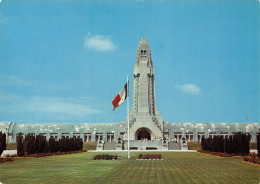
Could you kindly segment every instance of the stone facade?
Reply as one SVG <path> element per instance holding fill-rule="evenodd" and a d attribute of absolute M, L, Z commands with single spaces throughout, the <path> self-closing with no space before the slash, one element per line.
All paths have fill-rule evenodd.
<path fill-rule="evenodd" d="M 155 92 L 154 77 L 154 73 L 153 64 L 151 56 L 151 51 L 149 46 L 144 36 L 139 44 L 137 51 L 137 55 L 136 60 L 134 67 L 133 95 L 132 108 L 130 112 L 130 140 L 144 139 L 145 137 L 140 134 L 145 134 L 145 131 L 151 135 L 147 139 L 151 140 L 162 139 L 163 137 L 164 127 L 162 118 L 159 113 L 156 106 Z"/>
<path fill-rule="evenodd" d="M 123 135 L 127 133 L 127 125 L 125 122 L 117 123 L 60 123 L 44 124 L 46 123 L 38 124 L 18 124 L 11 122 L 0 122 L 0 130 L 8 135 L 7 142 L 16 142 L 16 135 L 20 132 L 27 134 L 31 133 L 36 135 L 43 134 L 48 139 L 52 136 L 58 136 L 55 138 L 59 139 L 63 136 L 67 136 L 71 137 L 80 135 L 84 142 L 97 142 L 102 136 L 101 140 L 104 142 L 108 141 L 115 142 L 119 137 L 123 138 Z M 251 141 L 256 143 L 256 136 L 259 132 L 260 127 L 260 123 L 176 123 L 164 122 L 165 136 L 167 141 L 175 141 L 180 142 L 183 137 L 186 138 L 187 142 L 200 142 L 203 135 L 206 139 L 211 136 L 221 135 L 225 137 L 229 136 L 236 132 L 240 131 L 246 133 L 251 134 L 252 138 Z M 112 135 L 114 137 L 110 139 Z"/>

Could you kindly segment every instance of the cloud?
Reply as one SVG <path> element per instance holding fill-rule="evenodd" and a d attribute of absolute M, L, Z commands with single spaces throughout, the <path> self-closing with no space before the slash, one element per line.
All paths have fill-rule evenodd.
<path fill-rule="evenodd" d="M 58 97 L 40 96 L 26 97 L 11 95 L 7 95 L 5 96 L 1 96 L 0 100 L 1 104 L 5 104 L 5 108 L 1 110 L 3 110 L 6 112 L 19 113 L 23 112 L 24 113 L 48 114 L 48 116 L 54 114 L 62 116 L 70 117 L 74 117 L 75 119 L 85 117 L 88 115 L 101 113 L 101 111 L 96 109 L 92 107 L 89 99 L 87 98 L 64 98 Z"/>
<path fill-rule="evenodd" d="M 0 77 L 1 81 L 0 86 L 8 86 L 13 85 L 17 86 L 17 85 L 21 86 L 19 85 L 26 86 L 31 86 L 34 84 L 28 80 L 26 80 L 17 76 L 9 76 L 1 74 Z"/>
<path fill-rule="evenodd" d="M 195 94 L 200 94 L 201 90 L 197 85 L 193 84 L 185 84 L 181 85 L 177 85 L 175 86 L 176 88 L 181 90 L 182 91 L 186 93 Z"/>
<path fill-rule="evenodd" d="M 111 37 L 109 36 L 95 35 L 91 37 L 90 38 L 89 33 L 87 37 L 85 40 L 84 44 L 87 48 L 92 49 L 99 52 L 108 51 L 112 51 L 116 49 L 116 48 L 115 44 L 111 41 Z"/>
<path fill-rule="evenodd" d="M 100 104 L 104 103 L 104 99 L 95 99 L 87 97 L 81 97 L 69 98 L 49 96 L 32 96 L 5 94 L 0 94 L 0 113 L 1 121 L 11 121 L 19 123 L 48 123 L 46 122 L 53 123 L 53 122 L 60 123 L 68 123 L 81 122 L 83 123 L 96 121 L 97 118 L 101 117 L 105 112 L 101 109 Z"/>
<path fill-rule="evenodd" d="M 34 97 L 31 101 L 30 105 L 29 110 L 33 112 L 46 112 L 63 114 L 75 116 L 84 116 L 88 114 L 96 114 L 100 113 L 100 111 L 91 107 L 91 106 L 85 105 L 90 103 L 89 102 L 76 99 L 53 98 L 51 97 Z"/>
<path fill-rule="evenodd" d="M 34 89 L 41 90 L 56 91 L 67 90 L 71 90 L 71 88 L 67 86 L 63 86 L 51 85 L 48 83 L 41 83 L 33 82 L 28 79 L 23 78 L 18 76 L 11 76 L 5 75 L 0 73 L 0 88 L 11 87 L 9 86 L 22 87 L 20 86 L 27 87 L 31 87 L 29 88 L 36 90 Z"/>

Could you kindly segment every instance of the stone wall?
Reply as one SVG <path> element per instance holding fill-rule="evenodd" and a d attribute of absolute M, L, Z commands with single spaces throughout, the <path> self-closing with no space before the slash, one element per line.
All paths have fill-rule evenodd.
<path fill-rule="evenodd" d="M 96 142 L 96 135 L 102 135 L 104 141 L 106 141 L 108 135 L 114 135 L 114 142 L 125 133 L 124 139 L 127 140 L 127 124 L 123 122 L 123 123 L 69 123 L 37 124 L 18 124 L 10 122 L 0 122 L 0 130 L 8 135 L 7 142 L 16 142 L 16 135 L 21 131 L 24 135 L 26 134 L 33 133 L 34 135 L 43 134 L 48 139 L 53 135 L 57 136 L 57 139 L 60 139 L 63 135 L 67 135 L 70 137 L 77 136 L 79 135 L 85 142 L 84 137 L 86 134 L 91 135 L 91 140 L 88 142 Z M 259 131 L 260 127 L 260 123 L 174 123 L 164 122 L 164 130 L 165 136 L 169 141 L 174 141 L 176 137 L 185 138 L 190 138 L 190 142 L 195 142 L 199 141 L 198 136 L 203 135 L 206 139 L 210 136 L 214 136 L 218 135 L 229 136 L 235 132 L 239 132 L 239 131 L 251 134 L 252 138 L 251 141 L 256 143 L 256 136 Z M 130 132 L 134 137 L 136 132 Z M 154 140 L 158 140 L 162 138 L 157 138 Z"/>

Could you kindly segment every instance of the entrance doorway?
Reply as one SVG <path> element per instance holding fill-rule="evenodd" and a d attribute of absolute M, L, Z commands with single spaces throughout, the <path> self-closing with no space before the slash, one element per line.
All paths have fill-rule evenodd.
<path fill-rule="evenodd" d="M 149 129 L 145 128 L 141 128 L 137 130 L 136 135 L 136 139 L 139 140 L 151 140 L 151 135 Z"/>

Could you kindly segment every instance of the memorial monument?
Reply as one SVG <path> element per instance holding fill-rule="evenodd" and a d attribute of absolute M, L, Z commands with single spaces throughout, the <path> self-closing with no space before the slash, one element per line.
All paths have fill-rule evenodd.
<path fill-rule="evenodd" d="M 231 136 L 236 132 L 243 132 L 251 135 L 251 142 L 256 142 L 256 136 L 259 132 L 260 126 L 260 122 L 250 123 L 235 123 L 223 122 L 217 123 L 197 122 L 199 123 L 192 122 L 172 123 L 168 122 L 164 122 L 156 107 L 155 88 L 155 82 L 154 71 L 150 48 L 144 36 L 141 40 L 137 49 L 137 54 L 134 69 L 132 107 L 129 114 L 130 126 L 130 149 L 147 150 L 167 150 L 180 149 L 184 150 L 188 149 L 187 142 L 200 142 L 203 137 L 207 138 L 219 135 L 225 138 Z M 84 142 L 97 142 L 97 150 L 118 150 L 127 149 L 127 117 L 125 122 L 115 123 L 54 123 L 19 124 L 12 122 L 0 122 L 0 131 L 7 134 L 7 142 L 16 142 L 16 135 L 21 132 L 23 135 L 30 134 L 36 135 L 40 134 L 46 137 L 47 141 L 51 136 L 57 140 L 63 137 L 78 137 L 82 138 Z"/>

